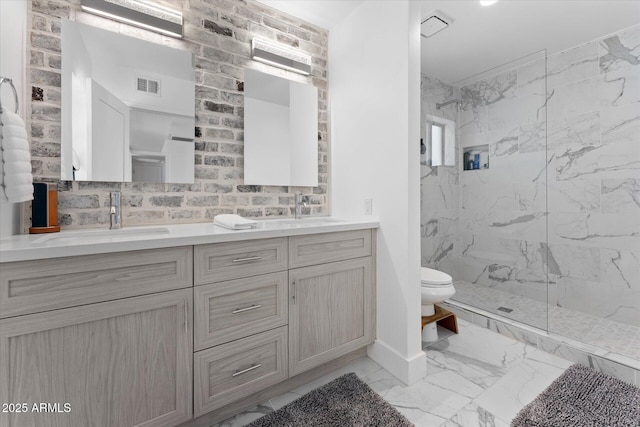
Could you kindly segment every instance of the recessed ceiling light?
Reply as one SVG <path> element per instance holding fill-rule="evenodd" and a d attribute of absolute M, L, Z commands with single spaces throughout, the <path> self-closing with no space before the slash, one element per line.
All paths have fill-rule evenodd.
<path fill-rule="evenodd" d="M 499 0 L 480 0 L 480 5 L 483 6 L 489 6 L 497 2 Z"/>

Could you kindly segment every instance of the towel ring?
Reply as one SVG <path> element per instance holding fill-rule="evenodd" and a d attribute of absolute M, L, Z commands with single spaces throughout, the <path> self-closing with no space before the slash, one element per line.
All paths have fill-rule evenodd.
<path fill-rule="evenodd" d="M 12 79 L 4 77 L 0 77 L 0 89 L 1 91 L 2 84 L 6 82 L 7 83 L 9 84 L 13 91 L 15 104 L 15 113 L 17 114 L 19 110 L 19 101 L 17 91 L 12 81 Z M 0 111 L 2 111 L 2 105 L 0 100 Z"/>

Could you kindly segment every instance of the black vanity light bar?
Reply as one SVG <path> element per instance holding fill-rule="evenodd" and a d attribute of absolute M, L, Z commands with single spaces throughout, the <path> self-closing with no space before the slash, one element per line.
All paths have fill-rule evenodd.
<path fill-rule="evenodd" d="M 144 0 L 81 0 L 81 6 L 84 11 L 112 19 L 173 37 L 182 38 L 183 21 L 182 14 L 179 12 L 165 8 Z"/>
<path fill-rule="evenodd" d="M 257 38 L 252 39 L 252 59 L 261 62 L 291 71 L 305 75 L 309 75 L 311 71 L 311 58 L 310 56 L 268 40 Z"/>

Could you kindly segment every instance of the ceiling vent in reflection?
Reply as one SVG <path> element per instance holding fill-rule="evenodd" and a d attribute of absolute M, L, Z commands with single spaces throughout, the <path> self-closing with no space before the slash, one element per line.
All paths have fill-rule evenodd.
<path fill-rule="evenodd" d="M 442 30 L 448 27 L 454 20 L 448 17 L 440 11 L 435 11 L 427 15 L 427 18 L 422 21 L 421 26 L 421 35 L 427 38 L 432 36 Z"/>
<path fill-rule="evenodd" d="M 138 91 L 156 95 L 159 95 L 160 87 L 160 81 L 141 77 L 137 77 L 137 89 Z"/>

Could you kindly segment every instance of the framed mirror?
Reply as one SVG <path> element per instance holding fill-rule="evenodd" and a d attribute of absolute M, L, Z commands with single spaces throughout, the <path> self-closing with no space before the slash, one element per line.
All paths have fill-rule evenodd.
<path fill-rule="evenodd" d="M 245 184 L 300 186 L 318 186 L 318 96 L 316 87 L 267 74 L 255 70 L 245 69 L 244 97 L 244 126 Z"/>
<path fill-rule="evenodd" d="M 62 26 L 62 123 L 61 180 L 92 181 L 194 183 L 195 75 L 191 53 L 63 19 Z"/>

